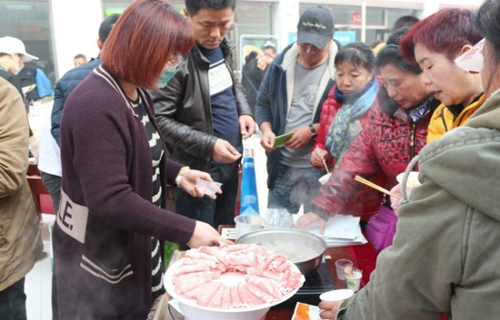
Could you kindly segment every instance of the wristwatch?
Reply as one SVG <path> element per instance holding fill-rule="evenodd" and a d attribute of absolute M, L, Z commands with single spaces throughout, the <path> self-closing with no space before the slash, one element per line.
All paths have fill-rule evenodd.
<path fill-rule="evenodd" d="M 313 124 L 310 124 L 309 127 L 311 131 L 311 139 L 312 139 L 316 138 L 317 134 L 317 133 L 315 129 Z"/>

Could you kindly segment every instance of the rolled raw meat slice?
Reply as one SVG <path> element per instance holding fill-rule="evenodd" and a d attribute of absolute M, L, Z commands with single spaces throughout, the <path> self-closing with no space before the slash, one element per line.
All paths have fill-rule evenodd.
<path fill-rule="evenodd" d="M 196 299 L 198 305 L 203 306 L 208 306 L 208 305 L 210 301 L 223 286 L 224 285 L 219 282 L 212 282 L 205 285 L 204 286 L 205 290 L 201 291 L 203 292 L 198 292 L 198 296 L 197 294 Z"/>

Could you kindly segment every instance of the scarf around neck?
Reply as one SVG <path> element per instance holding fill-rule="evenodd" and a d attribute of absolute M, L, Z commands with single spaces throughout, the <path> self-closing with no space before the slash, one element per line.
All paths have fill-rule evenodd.
<path fill-rule="evenodd" d="M 340 164 L 340 160 L 349 147 L 352 142 L 362 129 L 361 126 L 353 126 L 354 122 L 365 114 L 375 101 L 378 92 L 379 86 L 377 79 L 374 76 L 367 85 L 360 91 L 365 92 L 354 101 L 349 97 L 359 95 L 359 91 L 348 95 L 344 95 L 339 99 L 345 102 L 336 115 L 333 122 L 328 131 L 325 145 L 335 159 L 336 161 L 336 167 Z M 335 92 L 336 97 L 337 99 L 337 92 Z"/>

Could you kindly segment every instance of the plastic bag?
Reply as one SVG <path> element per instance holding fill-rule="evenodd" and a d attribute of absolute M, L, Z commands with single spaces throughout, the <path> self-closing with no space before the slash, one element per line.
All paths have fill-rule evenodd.
<path fill-rule="evenodd" d="M 284 208 L 268 208 L 265 213 L 264 220 L 264 227 L 283 227 L 292 228 L 294 227 L 294 223 L 292 215 Z"/>
<path fill-rule="evenodd" d="M 382 205 L 379 210 L 377 214 L 371 217 L 366 228 L 366 236 L 374 248 L 377 253 L 389 246 L 392 245 L 393 239 L 396 231 L 397 217 L 393 210 L 383 205 Z"/>

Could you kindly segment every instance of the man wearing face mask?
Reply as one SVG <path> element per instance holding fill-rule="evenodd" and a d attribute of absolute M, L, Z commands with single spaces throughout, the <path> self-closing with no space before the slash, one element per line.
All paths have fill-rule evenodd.
<path fill-rule="evenodd" d="M 186 0 L 184 13 L 193 30 L 195 45 L 180 68 L 179 72 L 163 88 L 151 92 L 156 113 L 156 119 L 172 159 L 196 169 L 210 173 L 213 180 L 223 183 L 222 189 L 223 193 L 214 200 L 208 197 L 194 198 L 178 187 L 176 197 L 176 212 L 191 218 L 206 222 L 215 227 L 222 224 L 233 224 L 238 184 L 238 170 L 242 149 L 242 138 L 248 138 L 254 133 L 255 125 L 251 110 L 232 69 L 233 61 L 231 56 L 235 47 L 224 37 L 233 22 L 236 0 Z"/>
<path fill-rule="evenodd" d="M 22 91 L 21 81 L 17 74 L 22 67 L 23 63 L 35 60 L 39 58 L 26 52 L 25 44 L 17 38 L 7 36 L 0 38 L 0 76 L 10 82 L 19 92 L 25 104 L 26 110 L 29 113 L 29 107 L 25 96 Z M 39 150 L 38 142 L 34 136 L 30 127 L 29 130 L 29 144 L 33 155 L 37 162 L 38 158 Z"/>
<path fill-rule="evenodd" d="M 20 79 L 16 74 L 20 68 L 20 63 L 21 55 L 16 51 L 19 51 L 25 46 L 19 47 L 18 43 L 18 39 L 10 37 L 2 37 L 0 40 L 0 76 L 11 83 L 23 97 Z"/>

